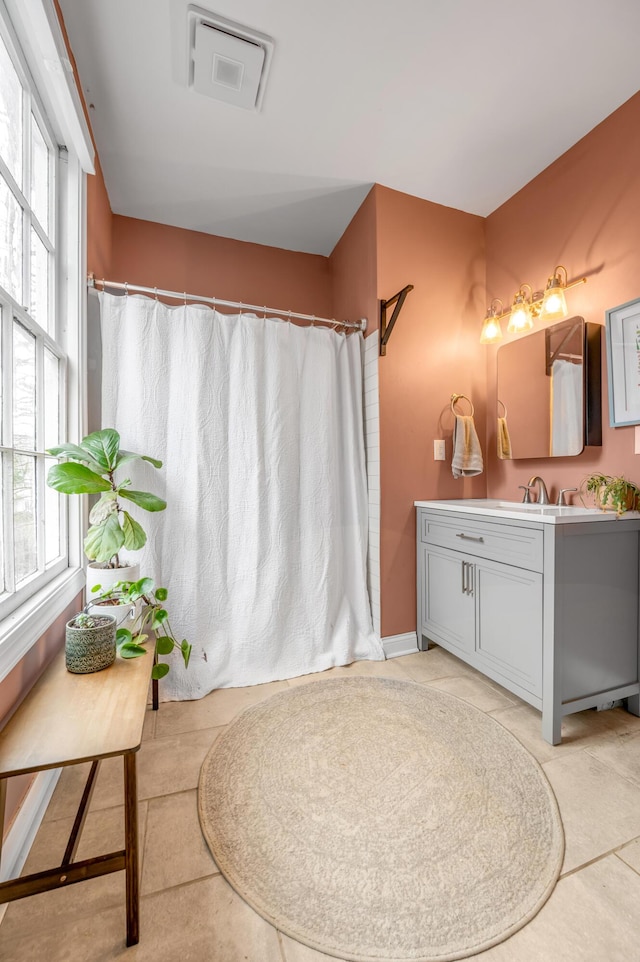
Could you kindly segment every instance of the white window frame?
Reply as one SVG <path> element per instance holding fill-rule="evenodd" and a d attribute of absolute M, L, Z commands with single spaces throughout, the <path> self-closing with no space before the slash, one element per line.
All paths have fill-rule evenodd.
<path fill-rule="evenodd" d="M 93 147 L 75 83 L 67 49 L 52 0 L 0 0 L 0 17 L 18 51 L 34 102 L 39 107 L 35 117 L 49 128 L 54 144 L 60 145 L 56 161 L 57 199 L 55 242 L 58 268 L 55 285 L 56 321 L 55 343 L 66 355 L 66 397 L 61 409 L 67 440 L 78 442 L 86 431 L 86 305 L 85 172 L 93 173 Z M 16 596 L 16 606 L 0 623 L 0 682 L 64 612 L 84 586 L 82 543 L 82 498 L 62 498 L 69 555 L 48 571 L 48 579 L 42 587 L 34 583 L 27 599 Z M 11 325 L 14 314 L 27 327 L 31 326 L 22 306 L 13 302 Z"/>

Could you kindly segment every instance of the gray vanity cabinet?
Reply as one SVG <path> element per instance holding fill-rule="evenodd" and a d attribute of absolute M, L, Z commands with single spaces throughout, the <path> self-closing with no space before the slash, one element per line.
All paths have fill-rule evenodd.
<path fill-rule="evenodd" d="M 587 520 L 568 509 L 526 520 L 445 509 L 446 502 L 417 502 L 418 620 L 419 647 L 425 651 L 432 640 L 543 712 L 543 736 L 553 744 L 559 743 L 562 716 L 627 697 L 629 710 L 637 714 L 640 707 L 639 642 L 639 519 L 603 519 L 601 513 L 584 513 Z"/>
<path fill-rule="evenodd" d="M 513 566 L 475 558 L 454 550 L 422 545 L 423 635 L 438 641 L 488 675 L 492 675 L 494 671 L 511 680 L 513 687 L 523 688 L 535 695 L 541 695 L 542 681 L 542 575 Z M 518 643 L 514 643 L 513 623 L 517 617 L 519 622 Z"/>

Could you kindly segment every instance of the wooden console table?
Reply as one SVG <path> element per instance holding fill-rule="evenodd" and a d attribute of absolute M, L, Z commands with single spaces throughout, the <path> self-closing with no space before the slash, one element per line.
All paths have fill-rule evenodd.
<path fill-rule="evenodd" d="M 0 734 L 0 847 L 3 832 L 7 777 L 91 761 L 92 765 L 65 852 L 59 867 L 0 883 L 0 904 L 121 870 L 126 872 L 126 942 L 129 947 L 139 941 L 139 869 L 136 755 L 141 743 L 153 657 L 143 657 L 126 661 L 119 659 L 107 670 L 79 676 L 66 671 L 63 650 L 45 671 Z M 123 850 L 78 861 L 74 861 L 101 759 L 121 755 L 124 763 L 124 802 L 125 846 Z"/>

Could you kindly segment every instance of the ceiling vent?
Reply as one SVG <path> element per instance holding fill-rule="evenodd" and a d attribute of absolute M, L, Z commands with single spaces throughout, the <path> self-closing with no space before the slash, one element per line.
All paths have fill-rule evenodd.
<path fill-rule="evenodd" d="M 259 109 L 262 103 L 273 50 L 273 40 L 265 35 L 191 4 L 188 9 L 189 23 L 189 84 L 199 93 L 230 104 L 247 109 Z"/>

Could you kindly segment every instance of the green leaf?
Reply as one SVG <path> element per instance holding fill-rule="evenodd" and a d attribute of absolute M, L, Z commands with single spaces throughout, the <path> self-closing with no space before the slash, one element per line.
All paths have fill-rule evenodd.
<path fill-rule="evenodd" d="M 168 592 L 166 588 L 162 587 L 158 587 L 155 592 L 156 599 L 160 602 L 164 602 L 168 596 Z"/>
<path fill-rule="evenodd" d="M 127 629 L 123 628 L 118 628 L 116 634 L 116 644 L 120 646 L 125 643 L 132 643 L 132 636 L 131 632 Z"/>
<path fill-rule="evenodd" d="M 156 468 L 162 468 L 162 462 L 149 456 L 139 455 L 135 453 L 123 450 L 122 450 L 118 459 L 116 467 L 119 467 L 134 460 L 143 460 L 149 463 Z"/>
<path fill-rule="evenodd" d="M 47 485 L 64 494 L 87 494 L 100 493 L 111 489 L 110 483 L 84 465 L 76 462 L 65 462 L 61 464 L 54 465 L 50 468 L 47 477 Z"/>
<path fill-rule="evenodd" d="M 174 647 L 174 643 L 172 639 L 167 636 L 162 636 L 157 638 L 156 647 L 158 654 L 167 655 L 172 652 Z"/>
<path fill-rule="evenodd" d="M 154 614 L 152 626 L 152 630 L 156 630 L 160 627 L 166 622 L 168 618 L 168 614 L 166 610 L 162 609 L 158 609 Z"/>
<path fill-rule="evenodd" d="M 66 443 L 55 447 L 47 449 L 47 453 L 57 457 L 66 457 L 76 461 L 86 463 L 90 468 L 98 473 L 101 473 L 101 468 L 87 452 L 77 445 L 70 443 Z"/>
<path fill-rule="evenodd" d="M 147 538 L 146 534 L 140 524 L 131 517 L 127 511 L 122 511 L 122 528 L 124 536 L 124 547 L 130 550 L 137 550 L 145 545 Z"/>
<path fill-rule="evenodd" d="M 150 512 L 163 511 L 166 507 L 166 501 L 150 493 L 132 490 L 127 490 L 119 489 L 117 494 L 131 501 L 140 507 Z"/>
<path fill-rule="evenodd" d="M 84 550 L 89 560 L 95 560 L 101 563 L 110 561 L 118 552 L 124 543 L 124 535 L 116 515 L 110 515 L 105 521 L 90 528 L 84 541 Z"/>
<path fill-rule="evenodd" d="M 152 670 L 152 679 L 156 680 L 161 678 L 168 674 L 169 670 L 169 666 L 165 663 L 157 663 Z"/>
<path fill-rule="evenodd" d="M 120 442 L 120 435 L 113 429 L 108 428 L 87 435 L 82 441 L 80 446 L 86 451 L 105 472 L 114 470 L 117 462 Z"/>
<path fill-rule="evenodd" d="M 119 652 L 122 658 L 134 658 L 139 657 L 147 653 L 146 649 L 134 643 L 125 643 L 119 647 Z"/>
<path fill-rule="evenodd" d="M 153 579 L 148 577 L 144 577 L 132 584 L 132 592 L 136 593 L 138 597 L 152 592 L 154 585 Z"/>
<path fill-rule="evenodd" d="M 92 524 L 98 524 L 105 520 L 109 515 L 117 512 L 116 493 L 113 491 L 105 491 L 101 496 L 97 503 L 92 508 L 89 515 L 89 522 Z"/>
<path fill-rule="evenodd" d="M 188 667 L 191 653 L 192 651 L 192 645 L 185 640 L 184 639 L 180 647 L 184 661 L 185 667 Z"/>

